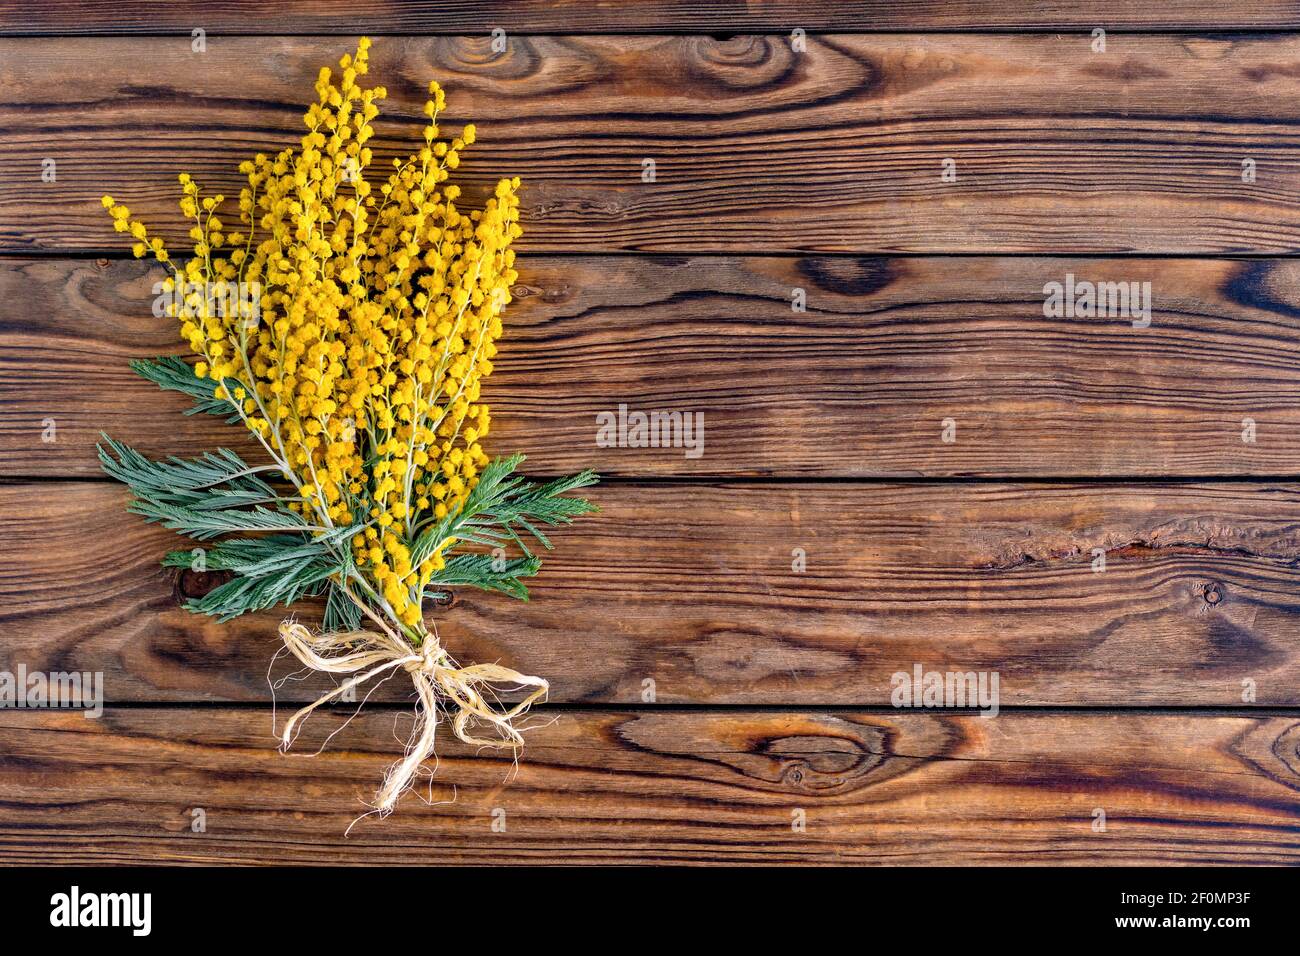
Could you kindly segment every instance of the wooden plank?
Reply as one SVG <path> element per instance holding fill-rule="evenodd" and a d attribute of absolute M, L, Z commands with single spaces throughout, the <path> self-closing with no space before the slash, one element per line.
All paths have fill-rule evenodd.
<path fill-rule="evenodd" d="M 809 38 L 806 52 L 794 53 L 785 37 L 516 37 L 508 53 L 493 56 L 489 38 L 396 38 L 375 44 L 373 76 L 387 80 L 394 114 L 374 142 L 381 160 L 415 139 L 426 80 L 437 76 L 449 87 L 452 126 L 472 116 L 481 138 L 461 170 L 474 188 L 513 173 L 524 177 L 525 246 L 533 251 L 1158 252 L 1290 252 L 1300 243 L 1300 37 L 1113 36 L 1104 54 L 1091 52 L 1087 34 L 1071 35 L 828 35 Z M 298 141 L 301 107 L 320 65 L 338 58 L 344 43 L 330 38 L 215 38 L 201 55 L 178 38 L 0 40 L 0 251 L 102 249 L 115 246 L 98 197 L 110 192 L 167 235 L 184 232 L 173 210 L 179 168 L 231 196 L 239 159 Z M 57 182 L 41 182 L 44 159 L 56 160 Z M 655 182 L 642 181 L 645 159 L 656 161 Z M 956 182 L 943 182 L 943 162 L 955 161 Z M 1244 160 L 1255 163 L 1255 181 L 1243 182 Z"/>
<path fill-rule="evenodd" d="M 485 392 L 494 409 L 493 450 L 528 453 L 532 470 L 551 475 L 591 466 L 608 475 L 945 476 L 1283 475 L 1300 473 L 1300 262 L 1212 260 L 716 258 L 601 258 L 528 256 L 496 372 Z M 260 457 L 240 430 L 210 416 L 181 418 L 188 402 L 132 375 L 128 359 L 181 352 L 173 320 L 151 316 L 151 284 L 161 271 L 133 261 L 0 260 L 0 372 L 7 382 L 0 410 L 0 471 L 9 476 L 98 476 L 94 447 L 102 429 L 154 455 L 195 453 L 228 444 Z M 1126 318 L 1044 318 L 1042 286 L 1071 274 L 1083 281 L 1150 282 L 1153 305 L 1150 328 L 1138 329 Z M 635 411 L 672 410 L 704 416 L 704 449 L 598 447 L 597 416 L 622 404 Z M 793 288 L 806 290 L 807 313 L 791 311 Z M 943 442 L 943 420 L 956 422 L 955 442 Z M 1255 441 L 1243 442 L 1245 419 L 1255 422 Z"/>
<path fill-rule="evenodd" d="M 552 680 L 552 701 L 638 704 L 650 689 L 659 703 L 847 705 L 890 705 L 893 674 L 915 670 L 997 672 L 1001 705 L 1240 706 L 1251 686 L 1260 706 L 1300 706 L 1300 487 L 1272 485 L 696 485 L 604 486 L 594 493 L 603 511 L 558 534 L 528 603 L 461 590 L 449 609 L 428 611 L 444 642 L 462 661 L 499 661 Z M 177 608 L 177 592 L 199 593 L 212 582 L 188 572 L 178 581 L 157 566 L 162 554 L 185 540 L 124 512 L 125 490 L 98 482 L 0 486 L 0 504 L 13 547 L 0 550 L 1 669 L 102 671 L 109 701 L 271 700 L 267 669 L 279 679 L 291 670 L 285 660 L 270 669 L 280 614 L 269 613 L 221 625 Z M 282 686 L 279 701 L 313 698 L 329 685 L 312 681 Z M 375 699 L 407 699 L 400 681 L 390 681 Z M 1104 572 L 1094 571 L 1094 549 L 1106 551 Z M 794 570 L 795 548 L 804 551 L 805 571 Z M 304 621 L 319 621 L 318 611 L 302 607 Z"/>
<path fill-rule="evenodd" d="M 82 0 L 38 5 L 21 0 L 0 0 L 0 35 L 188 34 L 200 23 L 211 34 L 355 34 L 362 28 L 372 35 L 409 32 L 424 35 L 491 32 L 496 27 L 514 34 L 662 31 L 683 32 L 725 32 L 813 30 L 852 32 L 878 30 L 946 30 L 1144 28 L 1283 29 L 1300 25 L 1296 4 L 1282 0 L 1227 4 L 1195 0 L 1171 0 L 1155 5 L 1126 0 L 1104 0 L 1083 6 L 1066 0 L 1013 4 L 997 0 L 910 0 L 890 3 L 789 0 L 707 0 L 605 0 L 495 0 L 490 4 L 468 0 L 356 0 L 345 7 L 309 0 L 231 0 L 218 6 L 163 0 Z"/>
<path fill-rule="evenodd" d="M 1300 863 L 1300 723 L 1292 716 L 1005 714 L 997 718 L 926 714 L 679 712 L 565 713 L 535 729 L 516 769 L 506 757 L 444 742 L 438 772 L 422 792 L 432 807 L 409 795 L 394 816 L 347 825 L 364 810 L 360 800 L 399 750 L 393 712 L 367 711 L 332 740 L 330 749 L 311 759 L 279 755 L 272 746 L 269 710 L 143 709 L 109 712 L 99 721 L 59 712 L 0 711 L 0 858 L 9 863 L 746 863 L 1179 865 Z M 313 744 L 340 725 L 341 716 L 314 716 Z M 207 832 L 193 833 L 194 809 L 202 809 Z M 797 811 L 804 811 L 805 831 L 791 827 Z M 1104 811 L 1104 833 L 1093 828 Z"/>

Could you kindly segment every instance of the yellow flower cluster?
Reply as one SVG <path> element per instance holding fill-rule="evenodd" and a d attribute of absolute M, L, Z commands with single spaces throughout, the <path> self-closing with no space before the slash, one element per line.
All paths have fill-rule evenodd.
<path fill-rule="evenodd" d="M 410 628 L 420 625 L 420 598 L 431 575 L 443 567 L 447 540 L 419 567 L 412 567 L 410 545 L 420 529 L 459 510 L 487 460 L 480 444 L 492 421 L 479 393 L 482 378 L 491 373 L 501 318 L 517 276 L 511 244 L 519 235 L 517 179 L 500 181 L 481 212 L 458 209 L 459 187 L 446 181 L 477 134 L 473 125 L 446 139 L 437 123 L 446 101 L 437 83 L 430 83 L 422 146 L 372 187 L 370 145 L 383 87 L 362 88 L 370 43 L 363 37 L 354 55 L 341 58 L 339 75 L 322 68 L 300 146 L 243 163 L 237 226 L 221 219 L 224 196 L 204 196 L 198 184 L 182 173 L 180 209 L 190 221 L 194 256 L 177 268 L 158 239 L 108 195 L 103 200 L 118 231 L 131 233 L 137 257 L 151 255 L 173 269 L 168 282 L 183 337 L 200 359 L 195 373 L 218 381 L 218 398 L 227 398 L 297 490 L 296 508 L 324 529 L 363 527 L 351 538 L 355 559 L 392 615 Z M 213 289 L 239 290 L 252 309 L 227 308 Z"/>

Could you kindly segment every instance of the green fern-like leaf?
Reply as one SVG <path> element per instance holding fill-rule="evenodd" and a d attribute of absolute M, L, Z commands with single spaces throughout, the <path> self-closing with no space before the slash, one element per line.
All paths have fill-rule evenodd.
<path fill-rule="evenodd" d="M 316 559 L 324 559 L 332 552 L 324 538 L 313 539 L 305 535 L 271 534 L 255 538 L 231 538 L 215 543 L 204 549 L 204 565 L 207 570 L 229 571 L 255 577 L 274 573 L 294 564 Z M 193 551 L 180 550 L 168 553 L 163 560 L 163 565 L 171 567 L 192 567 Z"/>
<path fill-rule="evenodd" d="M 134 493 L 156 500 L 188 505 L 211 497 L 213 491 L 217 490 L 230 497 L 275 498 L 277 493 L 270 485 L 255 475 L 259 472 L 272 471 L 272 467 L 250 468 L 235 452 L 223 448 L 189 460 L 172 456 L 165 460 L 152 460 L 127 445 L 102 434 L 104 444 L 96 445 L 101 465 L 108 475 L 128 485 Z"/>
<path fill-rule="evenodd" d="M 325 631 L 329 632 L 358 630 L 362 623 L 362 612 L 358 605 L 332 580 L 327 586 L 327 599 L 322 624 Z"/>
<path fill-rule="evenodd" d="M 266 468 L 249 468 L 236 453 L 225 448 L 189 460 L 173 457 L 155 462 L 132 448 L 103 435 L 104 444 L 97 446 L 102 467 L 108 475 L 128 485 L 135 498 L 127 510 L 202 541 L 221 534 L 297 530 L 306 532 L 314 529 L 299 515 L 286 509 L 275 489 L 255 475 Z"/>
<path fill-rule="evenodd" d="M 138 497 L 127 507 L 129 511 L 197 540 L 209 540 L 221 534 L 280 531 L 287 530 L 314 530 L 301 517 L 291 512 L 275 511 L 260 507 L 244 510 L 219 511 L 190 508 L 162 503 Z"/>
<path fill-rule="evenodd" d="M 232 424 L 240 421 L 240 416 L 233 412 L 229 401 L 215 397 L 215 391 L 219 383 L 212 378 L 197 378 L 192 367 L 177 356 L 166 356 L 150 360 L 142 359 L 131 361 L 131 367 L 136 373 L 166 390 L 176 391 L 190 396 L 194 401 L 194 406 L 185 411 L 186 416 L 201 413 L 211 414 L 225 417 L 227 422 Z M 234 388 L 237 383 L 232 382 L 229 387 Z"/>
<path fill-rule="evenodd" d="M 432 578 L 431 584 L 436 587 L 468 586 L 487 591 L 499 592 L 523 600 L 528 600 L 528 590 L 520 579 L 535 576 L 541 568 L 541 560 L 535 556 L 505 560 L 489 554 L 465 553 L 453 556 L 447 562 L 445 567 Z"/>
<path fill-rule="evenodd" d="M 336 563 L 325 561 L 310 561 L 286 568 L 274 573 L 256 577 L 238 575 L 202 597 L 188 602 L 186 608 L 194 612 L 213 616 L 224 622 L 247 612 L 268 609 L 278 604 L 289 605 L 303 598 L 320 594 L 331 575 L 338 574 L 341 569 Z"/>
<path fill-rule="evenodd" d="M 490 572 L 493 557 L 476 554 L 459 555 L 449 560 L 447 567 L 433 579 L 433 584 L 479 587 L 526 599 L 527 589 L 518 579 L 536 574 L 541 565 L 528 548 L 525 534 L 549 550 L 550 541 L 538 526 L 561 526 L 598 509 L 590 500 L 565 496 L 567 492 L 595 484 L 599 478 L 590 470 L 539 485 L 514 474 L 524 459 L 523 454 L 492 460 L 481 474 L 460 512 L 428 525 L 418 534 L 411 549 L 413 565 L 419 566 L 448 538 L 494 548 L 513 542 L 519 545 L 526 557 L 510 565 L 515 570 L 502 573 Z M 459 573 L 465 580 L 448 578 L 456 561 L 463 561 Z"/>

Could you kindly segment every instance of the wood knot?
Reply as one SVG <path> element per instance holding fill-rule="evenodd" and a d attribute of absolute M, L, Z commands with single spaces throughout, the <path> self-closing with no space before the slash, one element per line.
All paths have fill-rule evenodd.
<path fill-rule="evenodd" d="M 1206 603 L 1211 606 L 1218 605 L 1224 598 L 1224 592 L 1220 585 L 1213 583 L 1205 585 L 1203 592 L 1203 596 Z"/>
<path fill-rule="evenodd" d="M 798 269 L 802 276 L 820 289 L 841 295 L 856 297 L 867 297 L 885 288 L 898 278 L 897 265 L 881 257 L 862 257 L 853 259 L 833 258 L 810 258 L 799 260 Z"/>
<path fill-rule="evenodd" d="M 199 599 L 205 596 L 215 589 L 233 578 L 233 573 L 228 571 L 200 571 L 189 569 L 182 569 L 177 577 L 176 586 L 176 595 L 179 600 Z"/>
<path fill-rule="evenodd" d="M 851 736 L 827 735 L 800 735 L 770 739 L 762 749 L 763 753 L 777 764 L 780 779 L 785 786 L 806 792 L 819 792 L 839 790 L 854 784 L 880 766 L 885 760 L 883 739 L 872 740 L 874 733 Z"/>
<path fill-rule="evenodd" d="M 1293 789 L 1300 789 L 1300 723 L 1294 723 L 1278 735 L 1272 746 L 1273 754 L 1288 773 L 1283 775 L 1271 770 L 1272 775 Z"/>
<path fill-rule="evenodd" d="M 428 598 L 426 603 L 432 608 L 443 609 L 455 606 L 457 602 L 457 596 L 454 591 L 448 590 L 447 591 L 433 594 Z"/>
<path fill-rule="evenodd" d="M 829 797 L 856 791 L 911 772 L 919 764 L 917 758 L 897 756 L 896 738 L 902 731 L 887 721 L 859 720 L 826 715 L 750 715 L 664 714 L 650 710 L 617 721 L 617 734 L 626 744 L 641 751 L 673 755 L 739 775 L 738 784 L 788 796 Z M 935 739 L 918 739 L 917 746 L 932 752 L 947 746 L 941 732 Z M 713 780 L 715 769 L 702 771 Z"/>

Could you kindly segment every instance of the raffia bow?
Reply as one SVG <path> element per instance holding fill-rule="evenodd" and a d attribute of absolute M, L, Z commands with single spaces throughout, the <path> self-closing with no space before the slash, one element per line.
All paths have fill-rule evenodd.
<path fill-rule="evenodd" d="M 401 669 L 410 674 L 417 692 L 416 727 L 403 759 L 390 766 L 373 806 L 382 814 L 390 813 L 398 798 L 413 784 L 416 773 L 425 759 L 433 755 L 440 703 L 454 712 L 450 723 L 457 738 L 470 745 L 519 748 L 525 740 L 513 721 L 549 692 L 549 683 L 543 678 L 526 675 L 500 664 L 478 664 L 460 668 L 441 646 L 435 634 L 428 634 L 418 650 L 392 631 L 375 632 L 364 630 L 315 634 L 295 621 L 285 620 L 278 630 L 287 648 L 307 667 L 328 673 L 356 675 L 297 711 L 287 722 L 281 734 L 281 751 L 290 749 L 298 726 L 317 708 L 357 686 L 383 674 Z M 495 698 L 492 685 L 535 688 L 524 700 L 508 708 L 499 709 L 485 698 L 485 692 Z M 469 733 L 472 721 L 482 721 L 498 732 L 497 737 L 479 737 Z"/>

